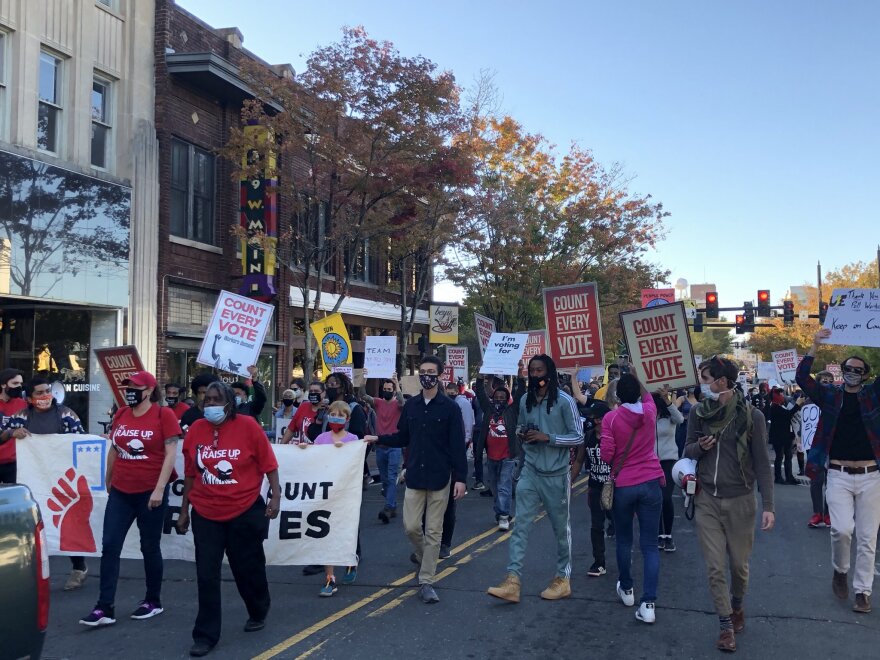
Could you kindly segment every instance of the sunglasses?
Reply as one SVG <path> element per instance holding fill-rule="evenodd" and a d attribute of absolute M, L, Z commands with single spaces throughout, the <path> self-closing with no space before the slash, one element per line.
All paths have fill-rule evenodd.
<path fill-rule="evenodd" d="M 865 369 L 860 367 L 844 366 L 843 365 L 842 370 L 845 373 L 850 373 L 860 375 L 865 375 Z"/>

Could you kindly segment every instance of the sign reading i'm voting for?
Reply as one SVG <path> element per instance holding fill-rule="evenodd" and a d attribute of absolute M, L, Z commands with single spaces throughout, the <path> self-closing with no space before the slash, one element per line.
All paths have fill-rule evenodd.
<path fill-rule="evenodd" d="M 249 377 L 248 366 L 256 364 L 274 312 L 274 306 L 226 291 L 221 291 L 197 358 L 198 363 L 241 376 Z"/>
<path fill-rule="evenodd" d="M 773 352 L 772 357 L 775 366 L 777 375 L 780 381 L 787 384 L 794 383 L 798 362 L 797 352 L 796 349 L 786 349 L 788 350 Z"/>
<path fill-rule="evenodd" d="M 395 371 L 395 366 L 397 347 L 395 336 L 376 336 L 370 335 L 365 338 L 365 348 L 364 367 L 369 378 L 390 379 Z"/>
<path fill-rule="evenodd" d="M 481 374 L 518 375 L 518 364 L 521 358 L 524 347 L 528 339 L 528 334 L 522 333 L 496 333 L 492 334 L 483 357 L 483 364 L 480 370 Z"/>
<path fill-rule="evenodd" d="M 831 336 L 822 343 L 869 347 L 880 347 L 880 289 L 833 289 L 823 328 L 832 330 Z"/>
<path fill-rule="evenodd" d="M 674 389 L 695 386 L 698 381 L 696 367 L 690 339 L 684 305 L 679 303 L 671 304 L 620 313 L 619 317 L 630 358 L 646 388 L 650 390 L 666 385 Z"/>

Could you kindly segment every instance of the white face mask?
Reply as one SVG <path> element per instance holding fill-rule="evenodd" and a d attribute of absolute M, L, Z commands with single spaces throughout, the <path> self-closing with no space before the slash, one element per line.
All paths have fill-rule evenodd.
<path fill-rule="evenodd" d="M 843 373 L 843 379 L 846 385 L 852 387 L 859 386 L 862 382 L 863 377 L 861 374 L 851 373 Z"/>
<path fill-rule="evenodd" d="M 701 393 L 704 398 L 711 400 L 718 400 L 722 394 L 723 394 L 732 390 L 725 390 L 721 392 L 715 392 L 711 390 L 711 384 L 702 383 L 701 386 Z"/>

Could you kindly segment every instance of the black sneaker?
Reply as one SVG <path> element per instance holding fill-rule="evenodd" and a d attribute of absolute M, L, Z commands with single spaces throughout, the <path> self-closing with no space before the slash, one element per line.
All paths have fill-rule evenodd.
<path fill-rule="evenodd" d="M 676 547 L 672 537 L 670 536 L 665 539 L 665 544 L 664 551 L 668 553 L 672 553 L 676 551 Z"/>
<path fill-rule="evenodd" d="M 592 564 L 588 571 L 586 575 L 593 577 L 599 577 L 606 574 L 606 570 L 604 564 L 597 561 Z"/>
<path fill-rule="evenodd" d="M 487 490 L 486 489 L 486 487 L 482 481 L 475 480 L 474 483 L 474 490 L 479 491 Z"/>
<path fill-rule="evenodd" d="M 447 545 L 442 545 L 441 543 L 439 554 L 439 559 L 445 559 L 450 557 L 451 555 L 450 547 Z"/>
<path fill-rule="evenodd" d="M 115 624 L 116 620 L 114 616 L 113 608 L 107 608 L 95 607 L 91 612 L 91 613 L 79 621 L 80 624 L 92 627 L 101 627 Z"/>
<path fill-rule="evenodd" d="M 666 537 L 662 536 L 658 536 L 658 550 L 662 552 L 665 548 L 666 542 Z"/>
<path fill-rule="evenodd" d="M 378 515 L 378 519 L 384 524 L 389 524 L 390 520 L 389 513 L 389 509 L 386 507 L 381 510 Z"/>
<path fill-rule="evenodd" d="M 164 611 L 162 607 L 159 603 L 155 603 L 144 600 L 140 603 L 138 607 L 130 616 L 130 618 L 138 620 L 148 619 L 160 614 Z"/>
<path fill-rule="evenodd" d="M 189 654 L 192 657 L 202 657 L 210 653 L 214 646 L 202 641 L 196 641 L 190 649 Z"/>
<path fill-rule="evenodd" d="M 262 630 L 265 626 L 265 620 L 260 620 L 248 618 L 244 627 L 244 632 L 254 632 Z"/>

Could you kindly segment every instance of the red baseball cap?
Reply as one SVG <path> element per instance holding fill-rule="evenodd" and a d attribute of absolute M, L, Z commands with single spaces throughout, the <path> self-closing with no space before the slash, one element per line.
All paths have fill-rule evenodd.
<path fill-rule="evenodd" d="M 131 374 L 125 379 L 122 381 L 122 385 L 133 385 L 139 387 L 157 387 L 157 380 L 151 373 L 144 371 L 139 371 Z"/>

